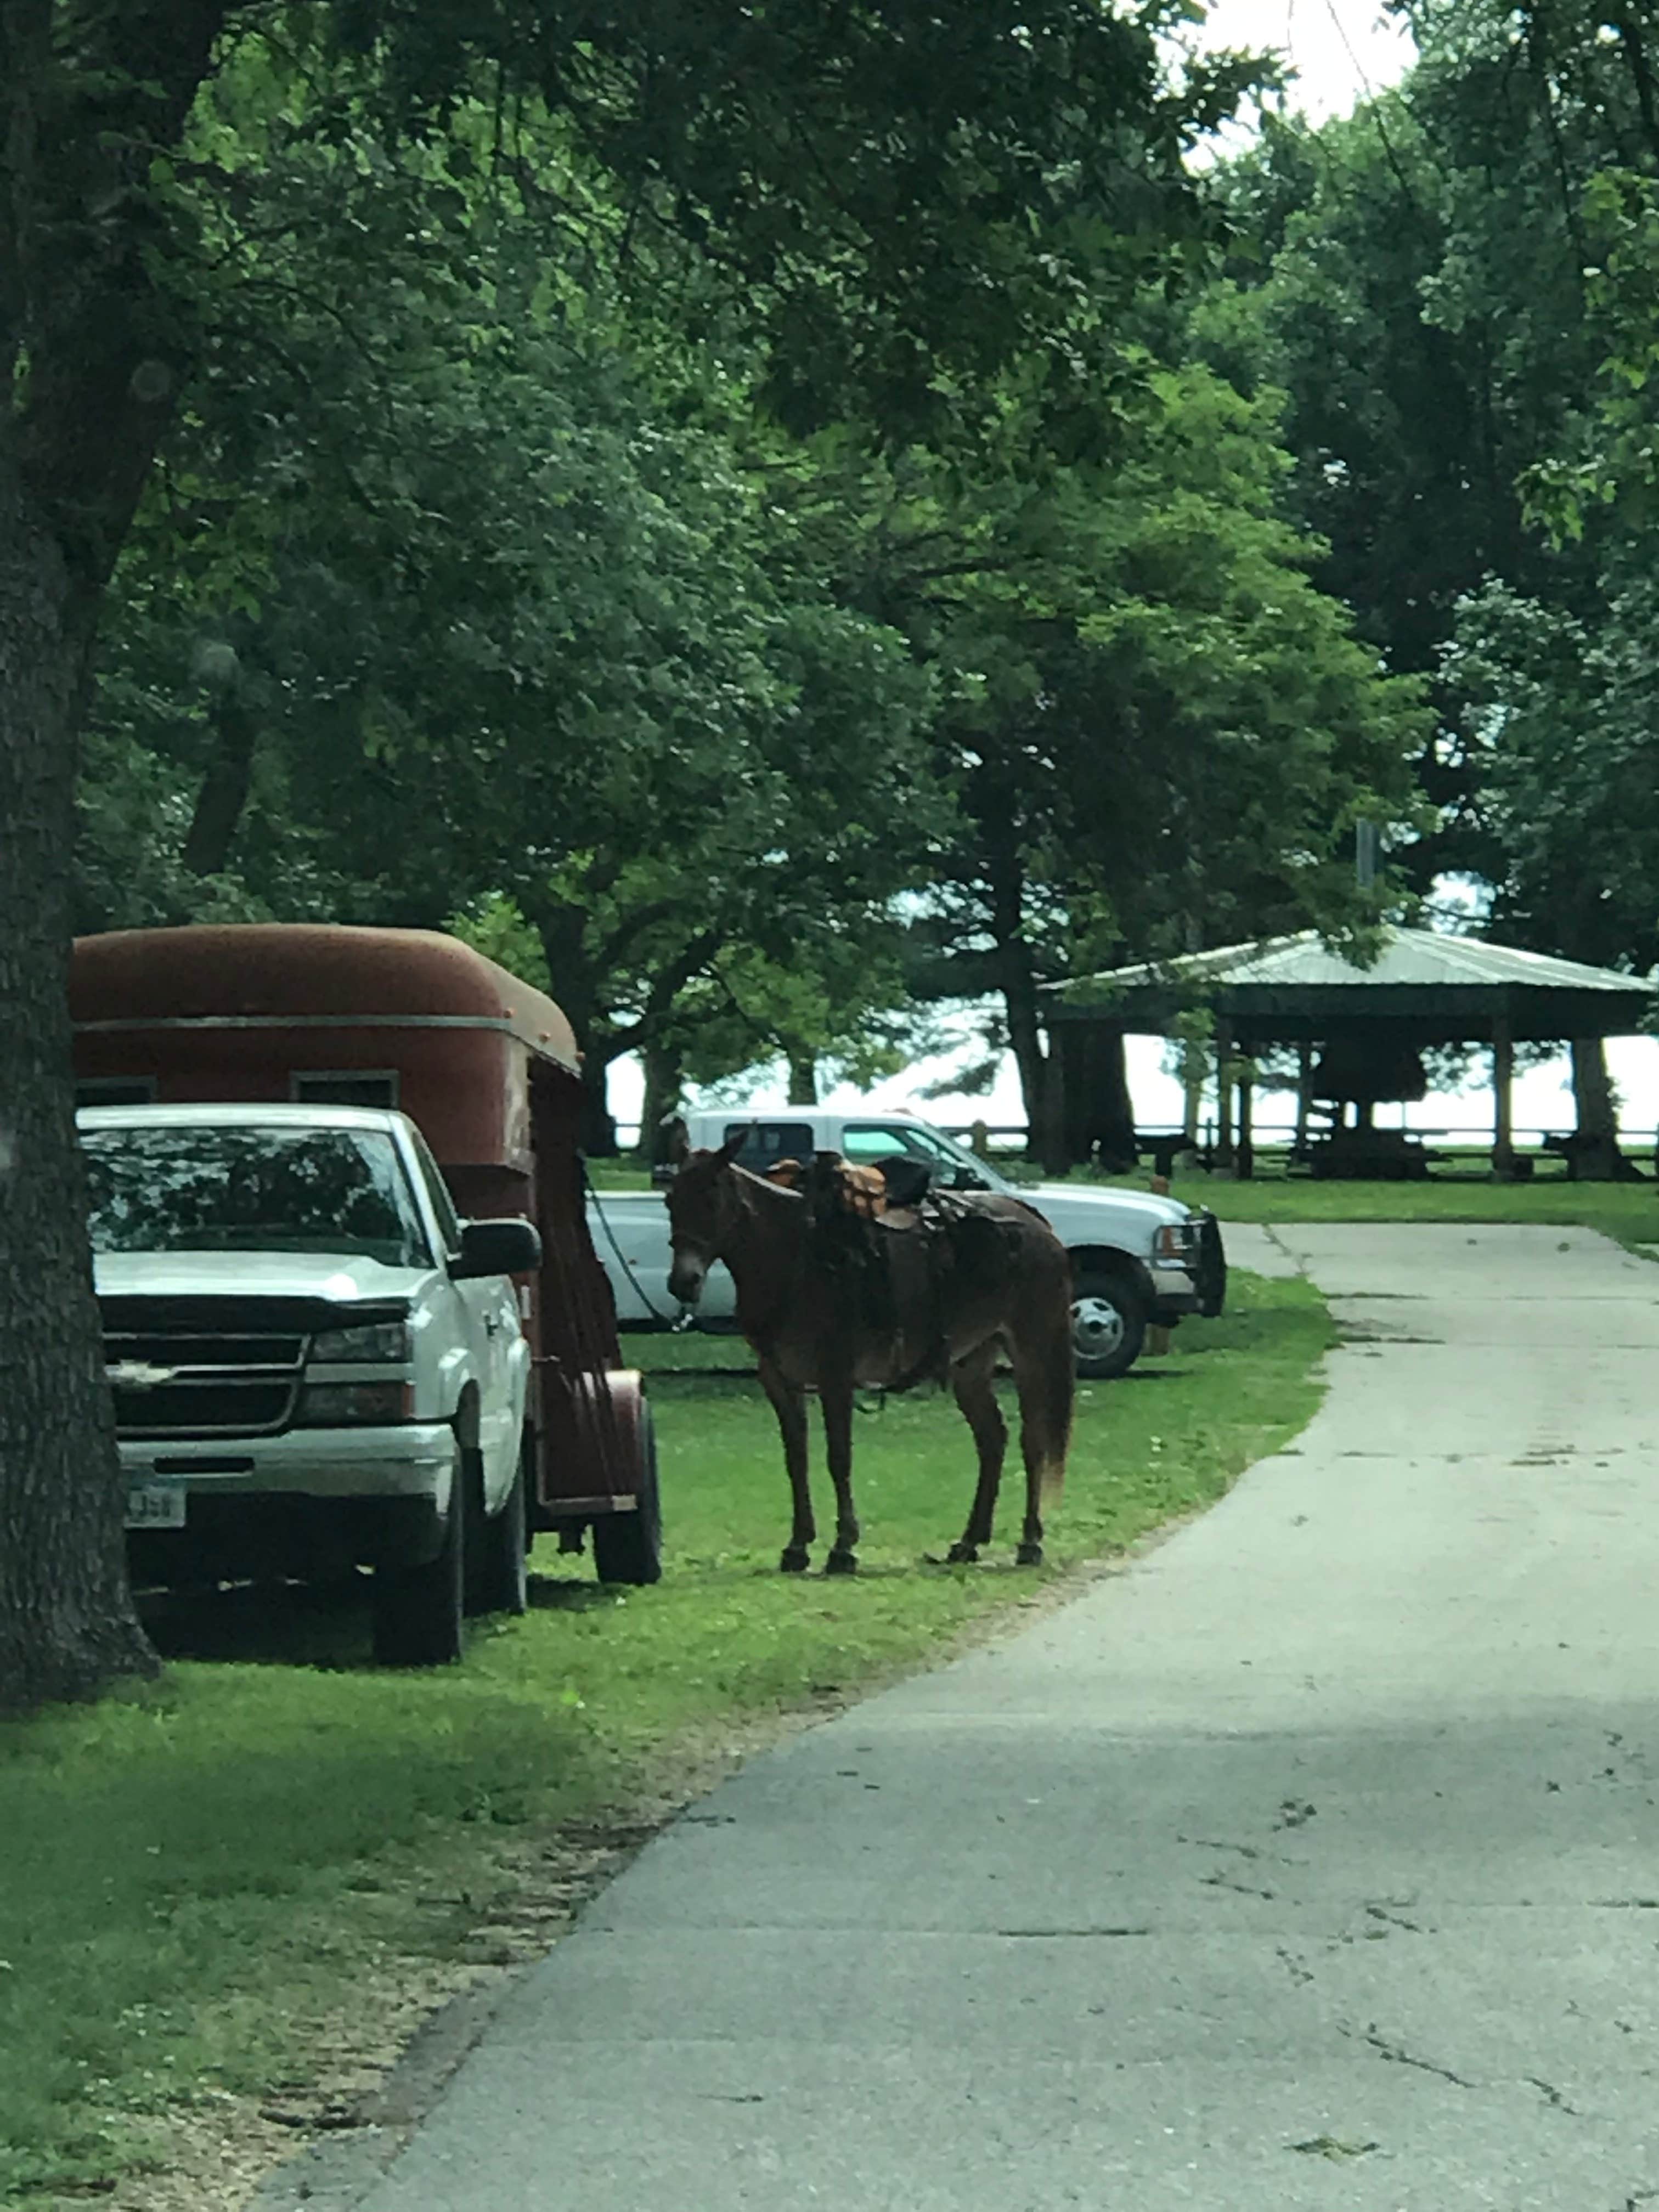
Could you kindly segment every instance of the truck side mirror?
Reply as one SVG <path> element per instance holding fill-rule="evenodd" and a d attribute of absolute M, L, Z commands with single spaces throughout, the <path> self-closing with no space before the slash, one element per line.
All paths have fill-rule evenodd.
<path fill-rule="evenodd" d="M 519 1217 L 466 1221 L 462 1224 L 460 1253 L 449 1267 L 451 1278 L 456 1280 L 534 1273 L 542 1266 L 543 1250 L 540 1235 L 533 1224 Z"/>

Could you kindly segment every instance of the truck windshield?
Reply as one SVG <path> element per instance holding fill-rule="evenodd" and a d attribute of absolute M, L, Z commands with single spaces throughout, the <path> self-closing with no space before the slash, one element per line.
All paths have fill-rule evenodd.
<path fill-rule="evenodd" d="M 179 1126 L 83 1130 L 92 1245 L 94 1252 L 291 1251 L 362 1255 L 397 1267 L 430 1265 L 427 1241 L 398 1152 L 390 1135 L 370 1130 L 264 1127 Z"/>

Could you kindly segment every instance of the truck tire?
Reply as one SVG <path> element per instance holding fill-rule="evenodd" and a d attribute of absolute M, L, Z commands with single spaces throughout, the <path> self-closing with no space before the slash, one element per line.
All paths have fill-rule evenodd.
<path fill-rule="evenodd" d="M 1197 1284 L 1200 1296 L 1200 1314 L 1206 1318 L 1216 1318 L 1224 1310 L 1227 1285 L 1227 1264 L 1220 1228 L 1213 1215 L 1206 1212 L 1201 1217 Z"/>
<path fill-rule="evenodd" d="M 1085 1267 L 1074 1280 L 1072 1309 L 1073 1337 L 1077 1375 L 1086 1380 L 1113 1379 L 1128 1371 L 1140 1354 L 1149 1316 L 1146 1297 L 1127 1269 L 1095 1266 Z"/>
<path fill-rule="evenodd" d="M 463 1656 L 463 1619 L 465 1590 L 465 1456 L 458 1441 L 451 1482 L 450 1507 L 442 1545 L 433 1560 L 416 1566 L 379 1565 L 373 1575 L 373 1651 L 378 1663 L 396 1667 L 427 1667 L 456 1663 Z"/>
<path fill-rule="evenodd" d="M 600 1582 L 639 1586 L 653 1584 L 660 1579 L 661 1517 L 656 1445 L 650 1405 L 642 1400 L 639 1407 L 637 1510 L 634 1513 L 606 1515 L 594 1519 L 590 1527 L 596 1571 Z"/>
<path fill-rule="evenodd" d="M 534 1444 L 526 1433 L 511 1491 L 496 1515 L 482 1518 L 476 1547 L 467 1563 L 473 1571 L 467 1608 L 470 1613 L 524 1615 L 527 1607 L 526 1481 L 528 1461 Z"/>

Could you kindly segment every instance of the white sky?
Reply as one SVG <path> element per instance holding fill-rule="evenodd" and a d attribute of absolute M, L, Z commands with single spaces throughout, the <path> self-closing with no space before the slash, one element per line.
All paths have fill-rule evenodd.
<path fill-rule="evenodd" d="M 1413 51 L 1409 33 L 1374 0 L 1212 0 L 1203 40 L 1206 45 L 1277 50 L 1297 74 L 1285 95 L 1286 106 L 1321 120 L 1394 83 L 1410 63 Z M 1023 1124 L 1024 1117 L 1012 1061 L 1007 1061 L 990 1096 L 923 1100 L 921 1092 L 981 1053 L 965 1018 L 961 1051 L 920 1063 L 877 1088 L 872 1103 L 885 1108 L 905 1107 L 941 1124 L 963 1125 L 981 1117 L 993 1126 Z M 1608 1066 L 1622 1098 L 1626 1132 L 1651 1136 L 1659 1122 L 1659 1042 L 1644 1038 L 1609 1041 Z M 1138 1123 L 1146 1127 L 1178 1126 L 1183 1104 L 1180 1085 L 1163 1072 L 1164 1043 L 1155 1037 L 1128 1040 L 1129 1073 Z M 1564 1059 L 1520 1075 L 1515 1087 L 1516 1132 L 1570 1129 L 1573 1105 Z M 1378 1121 L 1424 1129 L 1443 1128 L 1483 1136 L 1491 1130 L 1490 1095 L 1478 1087 L 1463 1095 L 1433 1094 L 1419 1106 L 1379 1109 Z M 636 1064 L 629 1060 L 613 1071 L 611 1102 L 625 1125 L 639 1113 L 642 1085 Z M 1267 1095 L 1257 1101 L 1258 1126 L 1292 1118 L 1294 1101 Z M 781 1106 L 786 1094 L 780 1083 L 757 1083 L 750 1103 L 762 1107 Z M 823 1103 L 835 1107 L 859 1103 L 856 1093 L 827 1093 Z"/>
<path fill-rule="evenodd" d="M 1358 100 L 1393 83 L 1408 65 L 1413 52 L 1409 32 L 1376 0 L 1212 0 L 1201 43 L 1208 46 L 1277 52 L 1297 76 L 1285 93 L 1287 106 L 1318 119 L 1350 110 Z"/>

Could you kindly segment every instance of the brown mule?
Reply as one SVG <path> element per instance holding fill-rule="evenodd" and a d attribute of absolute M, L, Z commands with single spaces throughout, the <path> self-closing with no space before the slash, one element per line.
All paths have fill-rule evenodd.
<path fill-rule="evenodd" d="M 1018 1563 L 1042 1562 L 1042 1496 L 1062 1485 L 1074 1397 L 1070 1267 L 1065 1249 L 1042 1218 L 1019 1201 L 993 1194 L 951 1194 L 945 1223 L 894 1226 L 848 1215 L 827 1228 L 808 1191 L 791 1190 L 735 1166 L 742 1132 L 718 1151 L 691 1153 L 668 1188 L 672 1297 L 694 1306 L 711 1264 L 724 1261 L 737 1285 L 738 1322 L 757 1356 L 760 1378 L 779 1419 L 793 1498 L 792 1534 L 780 1562 L 786 1571 L 804 1571 L 816 1531 L 809 1491 L 806 1391 L 818 1393 L 838 1514 L 826 1572 L 854 1571 L 859 1530 L 850 1478 L 855 1390 L 902 1388 L 928 1376 L 948 1381 L 978 1447 L 978 1481 L 969 1520 L 949 1559 L 970 1562 L 990 1540 L 1008 1433 L 994 1387 L 999 1354 L 1012 1364 L 1028 1488 Z"/>

